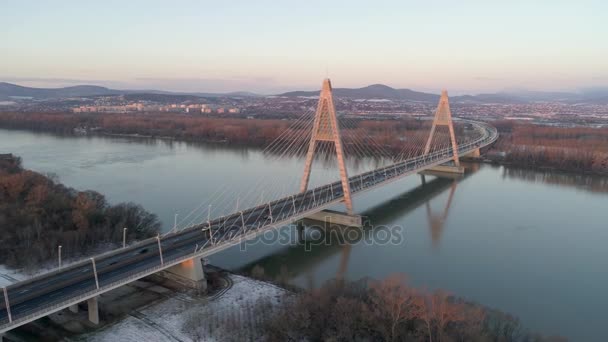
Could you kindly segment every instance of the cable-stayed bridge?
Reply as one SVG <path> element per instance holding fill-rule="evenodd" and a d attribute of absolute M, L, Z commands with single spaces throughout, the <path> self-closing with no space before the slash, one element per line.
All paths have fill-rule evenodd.
<path fill-rule="evenodd" d="M 462 172 L 458 156 L 479 153 L 479 149 L 493 143 L 498 137 L 497 129 L 486 123 L 463 120 L 454 120 L 459 126 L 461 134 L 456 134 L 446 92 L 443 92 L 429 131 L 416 137 L 403 137 L 403 148 L 390 150 L 388 146 L 368 137 L 360 130 L 349 129 L 348 125 L 340 122 L 335 110 L 330 81 L 325 79 L 314 115 L 300 117 L 264 151 L 276 157 L 301 156 L 305 158 L 304 173 L 299 182 L 299 189 L 291 193 L 282 191 L 278 197 L 267 193 L 264 200 L 245 209 L 237 196 L 235 210 L 218 217 L 211 217 L 211 206 L 206 212 L 207 216 L 182 229 L 175 227 L 168 233 L 74 263 L 3 288 L 0 294 L 0 333 L 66 308 L 77 310 L 78 303 L 87 301 L 90 320 L 97 323 L 99 319 L 97 309 L 97 296 L 151 274 L 164 272 L 196 282 L 204 279 L 201 259 L 269 231 L 310 216 L 343 202 L 349 215 L 353 215 L 353 197 L 415 173 L 434 168 L 443 171 Z M 313 163 L 331 160 L 337 163 L 340 178 L 334 182 L 312 186 L 310 181 Z M 347 158 L 367 157 L 382 157 L 383 162 L 372 169 L 355 175 L 348 175 Z M 248 190 L 249 194 L 259 192 L 259 185 Z M 341 128 L 348 133 L 341 135 Z M 441 132 L 441 128 L 447 128 L 447 132 Z M 206 211 L 200 210 L 197 217 Z"/>

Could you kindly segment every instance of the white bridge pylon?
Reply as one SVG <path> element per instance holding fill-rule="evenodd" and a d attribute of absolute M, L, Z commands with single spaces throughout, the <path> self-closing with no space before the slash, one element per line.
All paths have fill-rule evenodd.
<path fill-rule="evenodd" d="M 436 110 L 429 137 L 426 144 L 424 152 L 425 155 L 430 152 L 431 145 L 437 126 L 447 126 L 449 130 L 450 137 L 453 150 L 453 160 L 456 167 L 460 166 L 458 151 L 458 146 L 453 126 L 451 110 L 450 109 L 447 91 L 443 89 L 442 91 L 438 106 Z"/>
<path fill-rule="evenodd" d="M 308 187 L 310 176 L 311 168 L 318 142 L 333 142 L 335 147 L 340 177 L 344 195 L 344 201 L 348 214 L 352 215 L 353 211 L 352 200 L 347 170 L 344 159 L 344 155 L 338 122 L 334 104 L 331 83 L 329 79 L 324 79 L 313 124 L 313 129 L 308 149 L 304 171 L 301 181 L 300 191 L 305 192 Z"/>

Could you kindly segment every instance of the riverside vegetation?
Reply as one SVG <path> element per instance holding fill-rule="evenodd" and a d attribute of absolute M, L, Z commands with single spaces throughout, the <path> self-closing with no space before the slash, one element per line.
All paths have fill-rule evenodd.
<path fill-rule="evenodd" d="M 187 141 L 218 141 L 236 144 L 247 144 L 253 146 L 266 146 L 292 125 L 292 120 L 231 118 L 159 113 L 131 114 L 98 114 L 50 113 L 9 113 L 0 113 L 0 128 L 51 132 L 62 134 L 73 134 L 75 128 L 86 127 L 95 128 L 97 132 L 104 134 L 118 134 L 157 137 L 166 137 Z M 497 143 L 491 149 L 490 157 L 494 161 L 536 168 L 545 168 L 578 173 L 608 174 L 608 128 L 574 127 L 563 127 L 545 126 L 507 120 L 502 120 L 491 123 L 498 128 L 500 135 Z M 419 141 L 428 136 L 430 121 L 424 120 L 399 118 L 378 120 L 360 119 L 351 119 L 349 127 L 343 127 L 343 138 L 347 152 L 354 136 L 368 136 L 387 150 L 394 152 L 412 151 L 419 148 Z M 462 133 L 463 125 L 456 125 L 457 134 Z"/>
<path fill-rule="evenodd" d="M 62 246 L 62 255 L 67 258 L 90 254 L 105 245 L 122 243 L 123 228 L 128 227 L 127 239 L 131 241 L 156 235 L 160 228 L 160 223 L 155 215 L 146 211 L 140 206 L 133 203 L 124 203 L 109 205 L 103 195 L 94 191 L 79 191 L 64 186 L 51 176 L 47 176 L 23 168 L 19 157 L 8 154 L 0 155 L 0 228 L 1 232 L 0 243 L 0 259 L 5 266 L 33 271 L 48 264 L 52 260 L 51 265 L 56 265 L 58 244 Z"/>
<path fill-rule="evenodd" d="M 527 331 L 516 317 L 451 295 L 443 290 L 431 291 L 410 286 L 404 274 L 393 274 L 382 280 L 363 279 L 359 281 L 330 280 L 318 289 L 285 291 L 283 296 L 262 298 L 248 304 L 238 312 L 228 312 L 219 317 L 203 310 L 193 312 L 186 319 L 182 328 L 194 341 L 202 341 L 209 337 L 225 341 L 259 340 L 274 341 L 419 341 L 442 342 L 463 341 L 486 342 L 562 342 L 567 340 L 561 337 L 547 337 Z M 256 266 L 251 272 L 252 277 L 268 280 L 260 266 Z M 280 277 L 272 282 L 283 283 Z"/>

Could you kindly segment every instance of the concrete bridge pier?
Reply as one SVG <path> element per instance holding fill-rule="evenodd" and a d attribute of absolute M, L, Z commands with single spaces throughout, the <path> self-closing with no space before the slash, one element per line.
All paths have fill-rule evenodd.
<path fill-rule="evenodd" d="M 307 219 L 328 223 L 329 225 L 333 224 L 352 227 L 363 227 L 362 217 L 359 215 L 353 215 L 331 210 L 323 210 L 321 211 L 307 216 Z"/>
<path fill-rule="evenodd" d="M 429 176 L 433 176 L 439 178 L 452 179 L 456 180 L 461 179 L 464 177 L 464 173 L 452 172 L 445 172 L 437 171 L 433 169 L 428 169 L 419 173 L 422 177 Z M 423 186 L 425 184 L 424 180 L 423 182 Z"/>
<path fill-rule="evenodd" d="M 186 286 L 203 292 L 207 290 L 207 285 L 202 262 L 200 257 L 193 258 L 171 267 L 161 273 L 163 277 L 170 279 Z"/>
<path fill-rule="evenodd" d="M 477 159 L 481 157 L 480 149 L 478 148 L 463 156 L 465 157 L 475 159 Z"/>
<path fill-rule="evenodd" d="M 89 321 L 96 325 L 100 324 L 99 323 L 98 299 L 99 298 L 95 297 L 94 297 L 87 300 L 88 310 L 88 315 Z"/>
<path fill-rule="evenodd" d="M 443 174 L 455 174 L 462 175 L 466 172 L 464 167 L 460 165 L 442 164 L 443 165 L 438 165 L 424 170 L 420 173 L 425 173 L 430 175 Z"/>
<path fill-rule="evenodd" d="M 296 224 L 296 226 L 298 237 L 298 243 L 304 243 L 305 239 L 305 229 L 304 225 L 302 221 L 298 221 Z"/>

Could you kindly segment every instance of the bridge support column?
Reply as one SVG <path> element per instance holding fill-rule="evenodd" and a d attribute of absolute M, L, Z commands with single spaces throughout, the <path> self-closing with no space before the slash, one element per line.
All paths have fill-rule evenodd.
<path fill-rule="evenodd" d="M 477 159 L 481 157 L 480 149 L 478 148 L 467 154 L 464 157 L 468 158 Z"/>
<path fill-rule="evenodd" d="M 425 175 L 421 173 L 420 176 L 422 185 L 426 185 L 426 179 Z"/>
<path fill-rule="evenodd" d="M 98 301 L 98 297 L 94 297 L 87 300 L 88 310 L 88 315 L 89 321 L 96 325 L 99 324 L 99 320 Z"/>
<path fill-rule="evenodd" d="M 74 304 L 76 305 L 72 305 L 69 307 L 69 311 L 73 313 L 78 313 L 79 309 L 78 304 Z"/>
<path fill-rule="evenodd" d="M 298 243 L 304 243 L 305 239 L 305 229 L 304 225 L 302 221 L 298 221 L 296 225 L 297 232 L 298 236 Z"/>
<path fill-rule="evenodd" d="M 195 258 L 187 260 L 177 265 L 173 266 L 162 272 L 162 276 L 184 285 L 198 290 L 203 292 L 207 290 L 207 285 L 202 262 L 200 257 L 195 257 Z"/>

